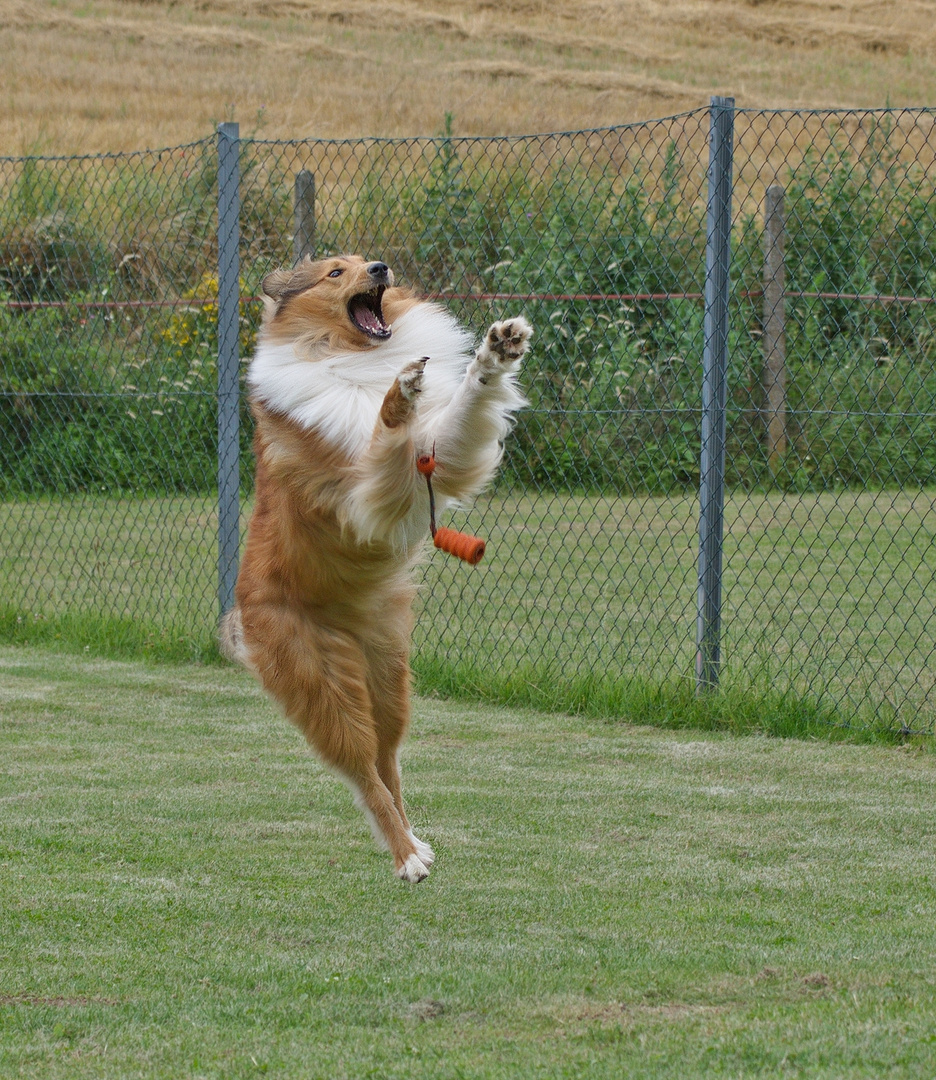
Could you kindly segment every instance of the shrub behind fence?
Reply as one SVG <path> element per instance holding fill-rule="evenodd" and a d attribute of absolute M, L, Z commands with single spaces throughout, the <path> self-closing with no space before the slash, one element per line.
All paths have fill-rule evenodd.
<path fill-rule="evenodd" d="M 455 679 L 502 692 L 533 686 L 538 700 L 587 698 L 630 679 L 659 685 L 685 679 L 774 688 L 832 706 L 843 723 L 888 722 L 931 731 L 934 717 L 936 405 L 934 132 L 932 111 L 752 112 L 718 99 L 710 109 L 613 129 L 529 137 L 277 142 L 238 138 L 235 124 L 186 148 L 105 157 L 0 159 L 0 575 L 6 627 L 90 617 L 148 649 L 203 655 L 217 619 L 220 529 L 222 598 L 236 559 L 237 517 L 250 503 L 249 418 L 230 368 L 218 368 L 218 353 L 246 364 L 257 328 L 261 276 L 306 252 L 355 251 L 387 260 L 401 280 L 446 304 L 479 334 L 491 319 L 522 310 L 536 327 L 535 347 L 523 381 L 532 405 L 519 419 L 498 485 L 461 524 L 489 538 L 489 558 L 476 570 L 429 560 L 417 640 L 417 668 L 440 685 Z M 729 223 L 725 291 L 714 291 L 713 196 L 720 182 Z M 703 381 L 703 362 L 717 351 L 713 298 L 725 299 L 723 385 Z M 710 152 L 717 117 L 726 120 L 720 166 Z M 218 400 L 224 420 L 219 504 Z"/>

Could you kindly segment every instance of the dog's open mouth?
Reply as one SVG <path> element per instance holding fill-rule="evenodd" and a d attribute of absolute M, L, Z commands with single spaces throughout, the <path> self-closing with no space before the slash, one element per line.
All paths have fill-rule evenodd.
<path fill-rule="evenodd" d="M 384 320 L 382 310 L 382 298 L 386 286 L 379 286 L 370 292 L 359 293 L 352 297 L 348 304 L 349 317 L 355 326 L 370 337 L 383 340 L 389 337 L 391 333 L 390 327 Z"/>

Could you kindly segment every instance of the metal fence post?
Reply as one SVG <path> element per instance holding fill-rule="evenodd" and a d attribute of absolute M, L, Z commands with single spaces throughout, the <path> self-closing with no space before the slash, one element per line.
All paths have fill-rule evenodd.
<path fill-rule="evenodd" d="M 239 204 L 239 124 L 227 121 L 218 126 L 218 377 L 217 384 L 218 444 L 218 596 L 221 615 L 233 606 L 239 556 Z"/>
<path fill-rule="evenodd" d="M 728 353 L 728 320 L 734 109 L 734 98 L 712 97 L 710 113 L 704 329 L 701 432 L 699 549 L 697 615 L 696 688 L 700 693 L 718 686 L 720 659 L 727 367 Z"/>
<path fill-rule="evenodd" d="M 785 230 L 784 188 L 780 185 L 770 185 L 766 190 L 764 204 L 763 332 L 762 410 L 765 428 L 765 446 L 771 472 L 775 474 L 787 447 L 786 418 L 785 276 L 784 254 Z"/>

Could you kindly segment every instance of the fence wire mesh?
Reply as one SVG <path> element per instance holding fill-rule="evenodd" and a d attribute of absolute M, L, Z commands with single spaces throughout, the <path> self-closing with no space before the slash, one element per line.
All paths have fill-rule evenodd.
<path fill-rule="evenodd" d="M 280 142 L 240 140 L 240 355 L 245 368 L 259 321 L 258 285 L 266 272 L 307 252 L 353 251 L 387 260 L 400 280 L 447 305 L 479 335 L 492 319 L 522 311 L 535 326 L 535 344 L 522 381 L 531 406 L 519 417 L 495 488 L 457 521 L 488 540 L 486 561 L 473 571 L 437 555 L 427 560 L 414 653 L 418 670 L 483 688 L 573 687 L 583 696 L 634 680 L 652 686 L 695 678 L 709 109 L 702 109 L 657 121 L 594 131 L 526 137 Z M 722 608 L 721 685 L 777 689 L 831 704 L 843 722 L 861 725 L 881 721 L 930 732 L 934 722 L 936 411 L 936 284 L 933 111 L 737 112 L 734 127 Z M 203 656 L 217 623 L 218 143 L 213 139 L 164 151 L 81 159 L 0 159 L 0 411 L 3 427 L 0 521 L 1 616 L 8 624 L 78 620 L 88 634 L 120 634 L 154 651 Z M 250 504 L 249 416 L 241 405 L 242 513 Z"/>

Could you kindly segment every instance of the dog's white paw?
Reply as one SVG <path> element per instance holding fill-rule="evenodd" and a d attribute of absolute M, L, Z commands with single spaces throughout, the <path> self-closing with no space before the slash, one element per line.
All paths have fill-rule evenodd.
<path fill-rule="evenodd" d="M 491 325 L 487 333 L 486 342 L 489 348 L 505 361 L 512 361 L 520 359 L 527 350 L 529 341 L 532 334 L 532 328 L 525 318 L 519 316 L 514 318 L 498 322 Z"/>
<path fill-rule="evenodd" d="M 427 868 L 431 868 L 435 860 L 435 855 L 433 850 L 429 844 L 421 840 L 411 832 L 410 838 L 416 849 L 416 853 L 420 860 Z"/>
<path fill-rule="evenodd" d="M 422 389 L 423 375 L 428 357 L 423 357 L 409 364 L 400 371 L 397 378 L 403 398 L 410 403 L 414 403 Z"/>
<path fill-rule="evenodd" d="M 416 853 L 407 858 L 404 864 L 397 871 L 397 876 L 410 883 L 417 883 L 422 881 L 429 875 L 429 868 Z"/>
<path fill-rule="evenodd" d="M 513 318 L 494 323 L 489 327 L 484 342 L 476 355 L 476 365 L 482 378 L 494 374 L 515 371 L 528 348 L 533 329 L 524 317 L 518 316 Z"/>

